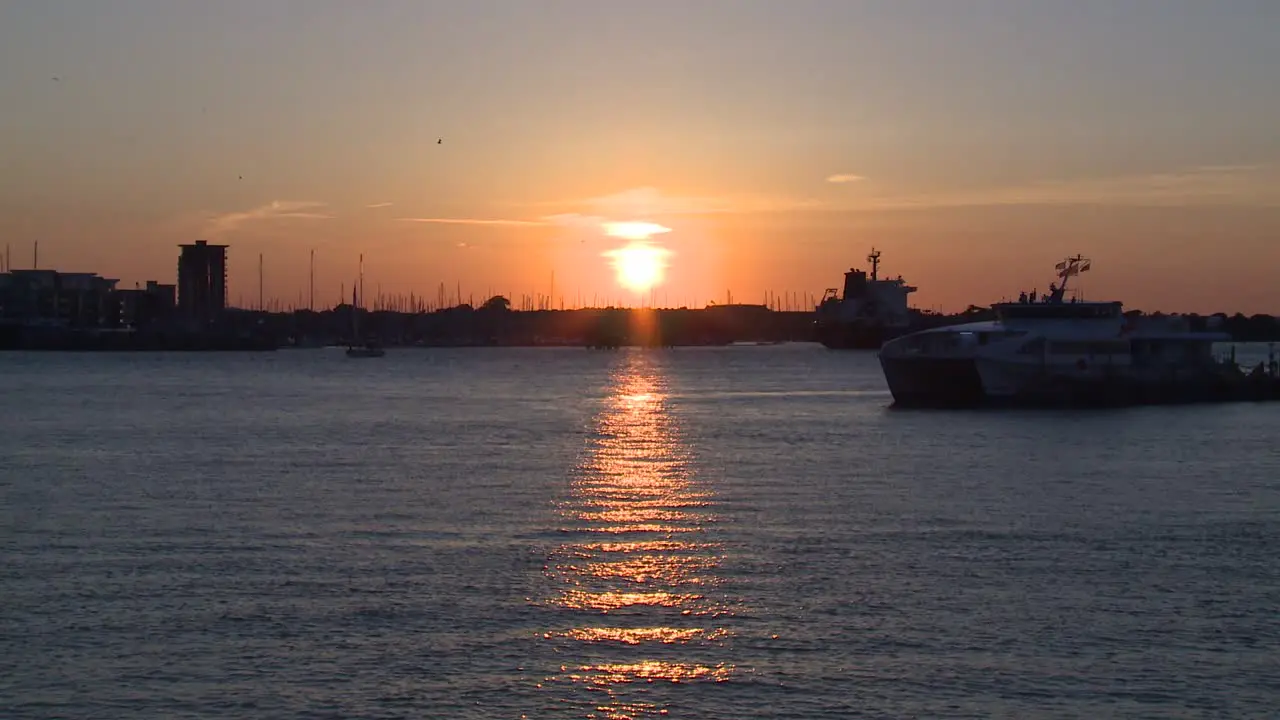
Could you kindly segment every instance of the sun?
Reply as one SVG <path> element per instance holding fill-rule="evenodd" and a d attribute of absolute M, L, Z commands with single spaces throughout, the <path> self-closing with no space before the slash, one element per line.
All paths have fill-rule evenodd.
<path fill-rule="evenodd" d="M 606 251 L 603 255 L 610 258 L 615 269 L 617 280 L 620 285 L 637 293 L 645 293 L 663 282 L 668 256 L 672 254 L 670 250 L 647 242 L 653 235 L 671 232 L 670 228 L 651 222 L 637 221 L 605 222 L 602 227 L 606 235 L 631 241 L 627 246 Z"/>
<path fill-rule="evenodd" d="M 651 244 L 642 240 L 635 240 L 624 247 L 606 251 L 604 255 L 611 258 L 618 282 L 621 286 L 638 293 L 647 292 L 663 282 L 667 260 L 672 251 Z"/>

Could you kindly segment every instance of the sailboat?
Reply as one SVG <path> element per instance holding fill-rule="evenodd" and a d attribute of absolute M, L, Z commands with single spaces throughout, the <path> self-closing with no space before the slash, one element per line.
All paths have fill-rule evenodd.
<path fill-rule="evenodd" d="M 353 287 L 352 308 L 352 326 L 351 339 L 346 350 L 346 356 L 353 358 L 371 358 L 382 357 L 386 354 L 384 350 L 371 341 L 360 343 L 359 322 L 359 308 L 358 283 Z"/>

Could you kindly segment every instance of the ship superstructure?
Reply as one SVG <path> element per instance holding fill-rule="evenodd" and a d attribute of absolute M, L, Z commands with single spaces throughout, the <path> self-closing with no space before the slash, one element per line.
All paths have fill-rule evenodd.
<path fill-rule="evenodd" d="M 917 290 L 900 276 L 890 279 L 879 278 L 880 251 L 873 248 L 867 258 L 871 266 L 870 274 L 861 269 L 851 268 L 845 275 L 843 293 L 839 295 L 836 288 L 828 288 L 816 310 L 817 337 L 822 344 L 831 349 L 878 349 L 886 341 L 912 330 L 912 313 L 908 305 L 909 295 Z"/>

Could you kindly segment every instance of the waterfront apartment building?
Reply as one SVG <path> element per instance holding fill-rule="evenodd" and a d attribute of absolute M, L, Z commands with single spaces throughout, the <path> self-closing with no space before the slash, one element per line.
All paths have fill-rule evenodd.
<path fill-rule="evenodd" d="M 0 274 L 0 324 L 76 328 L 104 328 L 137 327 L 162 323 L 171 316 L 174 305 L 175 286 L 148 281 L 144 289 L 124 290 L 117 288 L 118 281 L 92 273 L 70 273 L 47 269 L 36 270 L 24 269 Z"/>
<path fill-rule="evenodd" d="M 209 325 L 221 318 L 227 307 L 226 245 L 213 245 L 199 239 L 193 244 L 180 245 L 181 251 L 178 263 L 177 299 L 179 314 L 189 322 L 200 325 Z"/>
<path fill-rule="evenodd" d="M 157 327 L 169 322 L 176 306 L 176 286 L 171 284 L 162 284 L 155 281 L 147 281 L 144 288 L 117 290 L 116 294 L 119 299 L 120 309 L 120 324 L 127 327 L 138 328 Z"/>
<path fill-rule="evenodd" d="M 117 280 L 105 278 L 93 273 L 66 273 L 53 270 L 23 269 L 0 274 L 0 319 L 10 322 L 77 327 L 108 327 L 118 323 L 119 310 L 114 298 Z"/>

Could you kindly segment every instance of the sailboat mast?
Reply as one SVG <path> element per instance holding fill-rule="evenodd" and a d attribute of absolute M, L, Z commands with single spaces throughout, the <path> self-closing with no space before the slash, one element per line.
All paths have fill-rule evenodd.
<path fill-rule="evenodd" d="M 353 284 L 353 291 L 351 307 L 352 321 L 352 342 L 357 341 L 359 334 L 358 325 L 359 315 L 359 295 L 358 290 L 359 284 L 359 280 Z"/>

